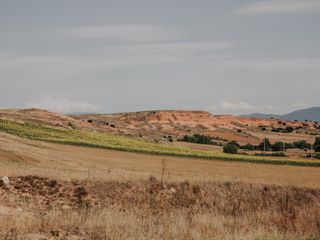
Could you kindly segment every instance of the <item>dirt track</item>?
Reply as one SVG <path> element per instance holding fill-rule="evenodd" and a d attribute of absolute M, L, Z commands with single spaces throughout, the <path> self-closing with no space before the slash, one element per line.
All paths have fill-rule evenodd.
<path fill-rule="evenodd" d="M 213 180 L 224 181 L 240 181 L 254 183 L 262 183 L 299 186 L 320 187 L 320 168 L 268 165 L 230 162 L 209 160 L 189 159 L 173 157 L 155 156 L 106 150 L 45 143 L 36 141 L 27 140 L 1 133 L 0 136 L 0 175 L 5 175 L 14 176 L 31 174 L 64 180 L 79 179 L 118 180 L 116 181 L 126 180 L 147 179 L 151 175 L 160 178 L 162 169 L 164 166 L 164 179 L 172 181 L 182 181 L 186 180 L 199 181 L 209 181 Z"/>

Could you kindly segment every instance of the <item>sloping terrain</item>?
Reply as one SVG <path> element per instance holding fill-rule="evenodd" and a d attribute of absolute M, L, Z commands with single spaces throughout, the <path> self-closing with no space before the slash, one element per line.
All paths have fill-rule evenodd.
<path fill-rule="evenodd" d="M 6 134 L 0 134 L 0 176 L 9 176 L 10 185 L 0 184 L 0 239 L 54 240 L 119 239 L 200 239 L 208 238 L 220 240 L 243 239 L 253 240 L 260 239 L 290 240 L 297 239 L 318 239 L 320 232 L 319 228 L 320 218 L 319 206 L 320 202 L 320 175 L 317 168 L 285 166 L 198 160 L 131 153 L 48 143 L 25 139 Z"/>
<path fill-rule="evenodd" d="M 0 180 L 0 239 L 21 240 L 60 240 L 151 239 L 206 239 L 227 240 L 242 239 L 255 240 L 268 239 L 273 240 L 320 239 L 320 191 L 320 179 L 319 168 L 298 166 L 257 164 L 244 162 L 206 160 L 162 155 L 151 155 L 106 149 L 102 145 L 121 147 L 145 147 L 149 149 L 186 149 L 174 146 L 176 142 L 163 144 L 143 140 L 139 138 L 117 135 L 118 125 L 101 128 L 92 121 L 60 117 L 56 117 L 50 113 L 39 112 L 50 115 L 43 120 L 37 109 L 24 114 L 20 112 L 2 115 L 0 137 L 0 177 L 8 175 L 10 183 L 6 184 Z M 197 151 L 187 146 L 188 151 Z M 157 124 L 158 120 L 151 120 L 153 124 Z M 71 144 L 82 145 L 87 147 L 69 145 Z M 189 124 L 187 118 L 183 124 Z M 114 129 L 109 132 L 108 127 Z M 95 148 L 89 147 L 93 143 Z M 199 152 L 206 151 L 199 148 Z M 56 118 L 60 121 L 58 126 Z M 215 153 L 213 148 L 210 152 Z"/>
<path fill-rule="evenodd" d="M 81 121 L 79 121 L 71 117 L 61 114 L 50 112 L 46 110 L 36 109 L 0 109 L 0 118 L 4 119 L 8 119 L 26 122 L 33 122 L 42 123 L 54 126 L 66 127 L 71 128 L 72 126 L 77 127 L 88 127 L 89 125 Z"/>
<path fill-rule="evenodd" d="M 215 137 L 217 141 L 237 141 L 241 143 L 260 143 L 264 137 L 268 137 L 272 141 L 284 136 L 289 142 L 298 139 L 310 142 L 314 141 L 314 137 L 310 134 L 320 133 L 319 125 L 312 122 L 305 122 L 287 121 L 275 119 L 265 119 L 247 118 L 228 115 L 213 115 L 204 111 L 167 111 L 161 110 L 159 111 L 152 111 L 112 114 L 82 115 L 72 116 L 75 118 L 91 124 L 94 127 L 103 129 L 111 125 L 117 132 L 131 135 L 144 137 L 150 139 L 155 139 L 159 141 L 165 141 L 164 137 L 169 135 L 175 138 L 196 133 L 205 134 Z M 288 126 L 300 129 L 293 133 L 287 134 L 272 132 L 274 128 L 286 127 Z M 264 136 L 260 136 L 262 133 Z"/>
<path fill-rule="evenodd" d="M 75 146 L 49 143 L 21 138 L 7 134 L 0 133 L 0 176 L 38 175 L 63 180 L 79 179 L 83 180 L 87 179 L 114 180 L 129 180 L 146 179 L 151 175 L 161 179 L 163 167 L 165 167 L 165 179 L 172 181 L 182 181 L 187 179 L 194 181 L 220 180 L 233 181 L 235 180 L 244 182 L 288 185 L 308 187 L 320 187 L 320 176 L 318 168 L 294 166 L 254 164 L 239 162 L 217 161 L 212 161 L 197 159 L 133 153 Z"/>
<path fill-rule="evenodd" d="M 125 113 L 107 114 L 95 114 L 75 115 L 69 116 L 38 109 L 6 109 L 0 111 L 0 118 L 24 122 L 40 123 L 63 128 L 109 132 L 123 135 L 139 137 L 152 141 L 165 142 L 170 144 L 167 137 L 172 136 L 175 140 L 185 135 L 198 134 L 205 134 L 213 137 L 219 142 L 236 141 L 243 144 L 249 143 L 259 144 L 264 137 L 268 137 L 272 143 L 281 139 L 290 142 L 302 140 L 312 143 L 316 134 L 320 135 L 320 125 L 313 122 L 302 122 L 273 119 L 265 119 L 247 118 L 228 115 L 216 115 L 203 111 L 164 111 L 166 110 Z M 289 127 L 297 129 L 291 133 L 281 133 L 272 131 L 273 129 Z"/>
<path fill-rule="evenodd" d="M 199 158 L 211 160 L 216 160 L 235 161 L 255 163 L 303 166 L 320 167 L 320 161 L 316 159 L 310 159 L 299 157 L 290 157 L 286 158 L 269 156 L 265 157 L 243 154 L 228 154 L 221 151 L 213 150 L 203 150 L 185 146 L 178 146 L 171 144 L 156 143 L 141 139 L 132 137 L 124 136 L 102 132 L 74 129 L 67 129 L 59 127 L 54 127 L 42 124 L 28 123 L 22 123 L 14 121 L 0 119 L 0 132 L 3 132 L 22 137 L 34 140 L 39 140 L 47 142 L 99 148 L 131 152 L 150 154 L 176 156 L 180 157 Z"/>
<path fill-rule="evenodd" d="M 301 121 L 309 120 L 310 121 L 320 121 L 320 107 L 312 107 L 312 108 L 296 110 L 287 114 L 282 115 L 268 114 L 258 113 L 254 113 L 246 115 L 243 115 L 243 117 L 252 117 L 256 118 L 265 119 L 274 118 L 287 120 L 292 121 L 296 120 Z"/>

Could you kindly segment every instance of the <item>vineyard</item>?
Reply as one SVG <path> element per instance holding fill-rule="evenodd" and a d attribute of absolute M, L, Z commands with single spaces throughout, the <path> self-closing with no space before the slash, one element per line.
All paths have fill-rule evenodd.
<path fill-rule="evenodd" d="M 0 131 L 3 132 L 21 137 L 30 139 L 62 144 L 66 144 L 89 147 L 100 148 L 122 151 L 172 156 L 198 158 L 213 160 L 238 161 L 244 162 L 270 164 L 287 165 L 320 167 L 320 160 L 304 159 L 297 159 L 253 156 L 236 154 L 228 154 L 216 151 L 200 150 L 193 149 L 186 147 L 180 147 L 155 143 L 140 139 L 112 134 L 93 131 L 87 131 L 55 127 L 34 123 L 26 123 L 0 119 Z"/>

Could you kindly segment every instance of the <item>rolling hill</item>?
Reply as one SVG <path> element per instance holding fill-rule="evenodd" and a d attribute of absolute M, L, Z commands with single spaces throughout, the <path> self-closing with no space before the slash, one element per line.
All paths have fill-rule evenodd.
<path fill-rule="evenodd" d="M 247 115 L 242 115 L 242 117 L 250 117 L 262 119 L 266 119 L 273 118 L 286 120 L 293 121 L 295 120 L 302 121 L 308 120 L 313 121 L 320 121 L 320 107 L 312 107 L 312 108 L 297 110 L 287 114 L 281 115 L 272 114 L 254 113 Z"/>

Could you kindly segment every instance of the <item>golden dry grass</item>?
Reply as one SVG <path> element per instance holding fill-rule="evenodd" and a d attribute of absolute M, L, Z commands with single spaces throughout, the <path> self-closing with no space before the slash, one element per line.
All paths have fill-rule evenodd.
<path fill-rule="evenodd" d="M 132 180 L 147 179 L 151 174 L 160 178 L 161 172 L 162 161 L 166 160 L 167 166 L 166 178 L 171 181 L 214 181 L 218 180 L 229 181 L 240 181 L 244 182 L 289 185 L 297 186 L 316 187 L 320 187 L 320 176 L 318 168 L 291 166 L 265 165 L 236 162 L 214 161 L 186 158 L 140 154 L 64 145 L 47 143 L 19 138 L 6 134 L 0 133 L 0 175 L 10 175 L 10 176 L 31 174 L 65 180 L 78 179 L 87 179 L 89 174 L 91 179 L 108 180 Z"/>
<path fill-rule="evenodd" d="M 12 210 L 12 214 L 0 214 L 0 239 L 28 239 L 32 240 L 49 239 L 97 239 L 215 239 L 290 240 L 297 239 L 314 240 L 320 238 L 320 176 L 318 168 L 268 165 L 156 156 L 47 143 L 24 139 L 0 133 L 0 176 L 7 175 L 12 179 L 11 189 L 0 191 L 0 205 Z M 28 178 L 25 185 L 15 188 L 17 179 L 13 176 L 23 176 L 32 174 L 58 180 L 58 190 L 52 190 L 48 179 Z M 84 190 L 75 190 L 82 186 Z M 81 193 L 79 197 L 75 192 Z"/>
<path fill-rule="evenodd" d="M 161 182 L 152 177 L 147 181 L 128 181 L 124 182 L 106 181 L 65 182 L 59 181 L 53 184 L 49 179 L 29 176 L 13 178 L 11 187 L 7 190 L 0 187 L 1 196 L 0 202 L 14 208 L 22 208 L 21 213 L 0 215 L 0 222 L 5 223 L 0 225 L 0 233 L 8 239 L 31 239 L 32 234 L 53 239 L 318 239 L 320 235 L 320 211 L 319 207 L 320 191 L 315 189 L 311 189 L 226 182 L 219 183 L 215 182 Z"/>

